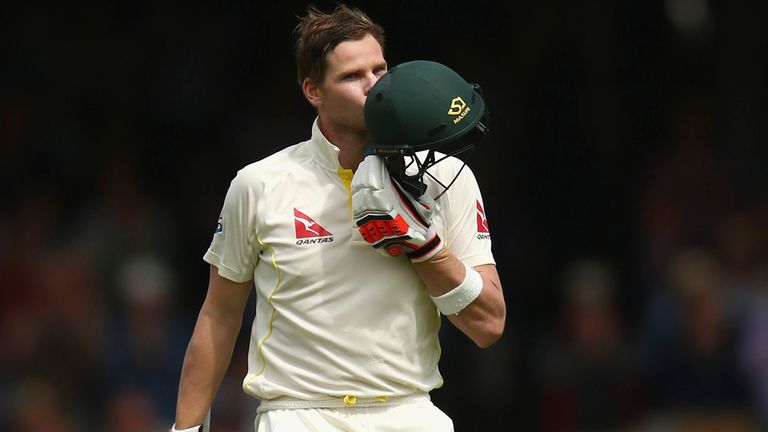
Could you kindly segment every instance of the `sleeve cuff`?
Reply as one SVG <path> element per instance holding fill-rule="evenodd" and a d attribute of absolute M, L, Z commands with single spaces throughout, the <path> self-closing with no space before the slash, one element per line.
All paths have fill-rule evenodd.
<path fill-rule="evenodd" d="M 221 257 L 209 249 L 203 257 L 204 261 L 216 267 L 219 275 L 231 281 L 239 283 L 251 281 L 253 278 L 253 273 L 244 274 L 236 271 L 221 263 Z"/>
<path fill-rule="evenodd" d="M 471 267 L 476 267 L 476 266 L 489 264 L 492 265 L 496 265 L 495 259 L 492 254 L 482 254 L 472 255 L 468 257 L 461 257 L 459 258 L 462 262 Z"/>

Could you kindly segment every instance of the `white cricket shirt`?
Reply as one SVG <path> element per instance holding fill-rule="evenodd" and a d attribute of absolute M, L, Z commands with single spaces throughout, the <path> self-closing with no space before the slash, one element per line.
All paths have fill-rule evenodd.
<path fill-rule="evenodd" d="M 311 139 L 287 148 L 240 170 L 230 185 L 211 246 L 203 258 L 218 269 L 220 275 L 235 282 L 254 280 L 257 296 L 256 312 L 251 333 L 248 372 L 242 385 L 247 393 L 262 400 L 283 396 L 312 400 L 350 395 L 360 398 L 404 396 L 419 391 L 427 392 L 443 384 L 438 369 L 440 315 L 406 256 L 391 258 L 379 255 L 362 239 L 351 216 L 349 188 L 352 172 L 339 166 L 338 149 L 323 136 L 315 120 Z M 495 264 L 480 194 L 472 172 L 466 166 L 453 186 L 437 203 L 434 220 L 447 247 L 468 265 Z M 454 158 L 434 165 L 429 171 L 447 185 L 462 164 Z M 427 192 L 435 194 L 441 190 L 431 186 Z"/>

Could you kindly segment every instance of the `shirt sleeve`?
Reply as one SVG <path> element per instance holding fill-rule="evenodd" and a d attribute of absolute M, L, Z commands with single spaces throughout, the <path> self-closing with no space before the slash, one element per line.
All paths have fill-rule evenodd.
<path fill-rule="evenodd" d="M 474 174 L 468 166 L 464 166 L 456 180 L 441 199 L 445 198 L 445 236 L 446 246 L 462 261 L 471 267 L 487 264 L 496 264 L 491 249 L 491 237 L 487 219 L 485 214 L 482 196 Z"/>
<path fill-rule="evenodd" d="M 246 282 L 252 280 L 260 251 L 256 243 L 256 196 L 246 177 L 241 171 L 232 181 L 226 195 L 223 207 L 218 220 L 211 244 L 203 258 L 208 263 L 217 267 L 219 275 L 234 282 Z"/>

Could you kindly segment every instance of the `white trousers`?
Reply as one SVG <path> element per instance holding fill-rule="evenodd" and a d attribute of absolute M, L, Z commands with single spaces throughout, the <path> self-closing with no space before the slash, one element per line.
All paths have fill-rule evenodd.
<path fill-rule="evenodd" d="M 429 400 L 425 398 L 417 401 L 400 404 L 377 406 L 359 406 L 344 408 L 271 409 L 259 413 L 255 420 L 255 432 L 450 432 L 454 431 L 452 420 Z"/>

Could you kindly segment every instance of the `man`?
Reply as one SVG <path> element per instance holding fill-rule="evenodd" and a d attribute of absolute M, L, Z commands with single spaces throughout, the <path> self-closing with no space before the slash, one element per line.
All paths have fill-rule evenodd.
<path fill-rule="evenodd" d="M 208 291 L 185 357 L 173 431 L 198 431 L 229 363 L 250 288 L 255 284 L 257 303 L 250 344 L 248 373 L 244 380 L 243 390 L 261 401 L 255 425 L 256 431 L 349 430 L 378 430 L 453 431 L 452 421 L 429 401 L 428 392 L 442 384 L 437 365 L 440 351 L 437 337 L 440 321 L 437 304 L 450 311 L 449 320 L 483 348 L 499 339 L 505 322 L 504 299 L 487 238 L 471 235 L 480 243 L 461 247 L 468 257 L 457 257 L 452 250 L 459 227 L 438 224 L 459 224 L 442 213 L 425 214 L 420 227 L 411 218 L 410 236 L 366 241 L 354 224 L 365 229 L 381 203 L 373 199 L 377 181 L 389 177 L 375 155 L 361 165 L 368 137 L 363 111 L 370 88 L 388 71 L 383 55 L 383 30 L 360 10 L 341 6 L 328 15 L 311 8 L 297 27 L 298 78 L 304 95 L 318 113 L 310 139 L 241 169 L 229 188 L 212 244 L 204 257 L 211 267 Z M 462 188 L 475 192 L 460 213 L 474 216 L 481 201 L 470 170 L 461 171 Z M 381 256 L 400 248 L 425 251 L 425 234 L 430 234 L 433 241 L 417 263 L 404 257 Z M 469 304 L 454 305 L 458 293 L 471 300 Z"/>

